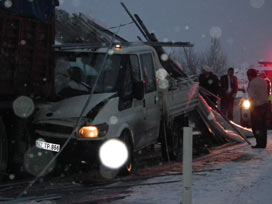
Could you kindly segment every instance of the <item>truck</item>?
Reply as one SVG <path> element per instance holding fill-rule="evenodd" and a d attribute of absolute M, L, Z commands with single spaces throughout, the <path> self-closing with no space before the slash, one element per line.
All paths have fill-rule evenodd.
<path fill-rule="evenodd" d="M 1 30 L 0 37 L 1 50 L 0 57 L 0 61 L 1 65 L 0 70 L 0 136 L 0 179 L 9 175 L 15 173 L 15 169 L 20 169 L 20 164 L 23 159 L 23 154 L 30 143 L 30 130 L 27 125 L 32 118 L 27 114 L 34 110 L 32 104 L 42 101 L 47 101 L 51 96 L 53 92 L 53 79 L 54 71 L 53 47 L 55 36 L 55 8 L 58 4 L 57 0 L 36 1 L 18 0 L 12 1 L 0 1 L 0 26 Z M 27 113 L 20 111 L 27 109 Z"/>

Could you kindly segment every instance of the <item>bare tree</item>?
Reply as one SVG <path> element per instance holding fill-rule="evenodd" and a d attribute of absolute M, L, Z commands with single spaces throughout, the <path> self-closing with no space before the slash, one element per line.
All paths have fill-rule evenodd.
<path fill-rule="evenodd" d="M 178 48 L 180 49 L 175 49 L 170 52 L 170 54 L 171 58 L 172 58 L 181 64 L 185 72 L 189 74 L 196 75 L 198 74 L 198 69 L 200 65 L 200 59 L 198 55 L 194 50 L 193 48 Z"/>
<path fill-rule="evenodd" d="M 220 42 L 218 38 L 211 38 L 211 44 L 210 48 L 206 54 L 202 56 L 202 63 L 209 65 L 213 70 L 213 72 L 220 76 L 220 75 L 225 74 L 227 67 L 227 58 L 224 54 L 221 48 Z"/>
<path fill-rule="evenodd" d="M 201 71 L 201 68 L 205 65 L 209 65 L 214 73 L 219 76 L 224 75 L 227 69 L 227 58 L 222 49 L 218 38 L 211 38 L 211 43 L 210 47 L 207 51 L 203 53 L 199 53 L 195 52 L 193 48 L 180 48 L 171 50 L 170 54 L 171 58 L 180 63 L 186 73 L 195 75 L 199 75 Z"/>
<path fill-rule="evenodd" d="M 184 48 L 184 52 L 186 61 L 186 67 L 188 67 L 188 68 L 192 74 L 197 74 L 195 75 L 199 74 L 198 68 L 200 67 L 200 61 L 201 63 L 199 56 L 194 50 L 193 48 L 187 48 L 189 49 Z"/>

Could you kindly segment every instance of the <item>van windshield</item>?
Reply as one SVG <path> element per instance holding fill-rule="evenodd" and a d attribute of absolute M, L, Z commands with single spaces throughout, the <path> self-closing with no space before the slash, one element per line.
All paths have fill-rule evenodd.
<path fill-rule="evenodd" d="M 79 95 L 87 94 L 91 91 L 98 76 L 99 72 L 102 67 L 105 57 L 105 53 L 83 53 L 61 52 L 56 57 L 55 80 L 55 92 L 58 96 L 65 97 L 69 97 Z M 122 55 L 108 55 L 105 61 L 104 66 L 93 93 L 108 93 L 117 91 L 117 81 L 119 73 L 120 66 Z"/>

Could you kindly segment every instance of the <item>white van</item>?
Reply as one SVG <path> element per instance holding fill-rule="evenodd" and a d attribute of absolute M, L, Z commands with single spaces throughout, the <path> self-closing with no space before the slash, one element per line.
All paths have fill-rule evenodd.
<path fill-rule="evenodd" d="M 125 142 L 130 149 L 130 157 L 133 151 L 142 149 L 159 141 L 159 133 L 163 110 L 163 102 L 160 98 L 160 91 L 158 87 L 159 82 L 155 72 L 162 67 L 156 52 L 151 46 L 139 45 L 124 47 L 117 47 L 113 49 L 101 48 L 95 50 L 89 49 L 81 49 L 61 50 L 56 52 L 57 59 L 56 63 L 55 80 L 56 101 L 51 103 L 40 105 L 39 109 L 34 118 L 36 141 L 36 147 L 56 151 L 60 149 L 73 132 L 73 136 L 66 151 L 71 153 L 69 159 L 75 158 L 75 159 L 87 157 L 87 160 L 93 154 L 97 154 L 97 147 L 104 141 L 111 138 L 119 138 Z M 184 105 L 184 109 L 189 111 L 188 100 L 189 94 L 175 96 L 175 92 L 182 93 L 191 91 L 187 86 L 183 86 L 184 90 L 177 89 L 171 96 L 169 101 L 175 103 L 174 109 L 175 113 L 181 113 L 179 107 Z M 131 162 L 130 159 L 123 170 L 128 173 L 131 169 Z M 182 151 L 179 144 L 173 142 L 177 151 Z M 182 123 L 179 123 L 177 130 L 182 131 Z M 167 82 L 165 88 L 167 89 L 169 85 Z"/>

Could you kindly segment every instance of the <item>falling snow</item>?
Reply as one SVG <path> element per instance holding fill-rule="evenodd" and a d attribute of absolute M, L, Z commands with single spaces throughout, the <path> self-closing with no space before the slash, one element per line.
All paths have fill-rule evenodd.
<path fill-rule="evenodd" d="M 166 78 L 168 74 L 166 70 L 163 68 L 161 68 L 157 70 L 156 73 L 156 77 L 159 79 L 165 79 Z"/>
<path fill-rule="evenodd" d="M 117 124 L 118 122 L 118 118 L 115 116 L 111 116 L 109 120 L 109 123 L 113 125 Z"/>
<path fill-rule="evenodd" d="M 161 89 L 168 89 L 169 85 L 169 81 L 166 79 L 161 79 L 163 80 L 159 80 L 158 88 L 159 87 Z"/>
<path fill-rule="evenodd" d="M 34 103 L 31 98 L 30 98 L 26 96 L 19 96 L 13 103 L 13 110 L 16 115 L 20 117 L 25 118 L 29 117 L 33 112 L 35 108 Z"/>
<path fill-rule="evenodd" d="M 265 2 L 265 0 L 250 0 L 250 5 L 254 8 L 260 8 L 264 6 Z"/>
<path fill-rule="evenodd" d="M 208 82 L 208 84 L 213 84 L 214 81 L 211 79 L 209 79 Z"/>
<path fill-rule="evenodd" d="M 161 55 L 161 60 L 163 61 L 167 61 L 169 57 L 167 53 L 165 53 Z"/>
<path fill-rule="evenodd" d="M 4 2 L 4 6 L 7 8 L 11 8 L 13 4 L 11 0 L 5 0 Z"/>
<path fill-rule="evenodd" d="M 222 35 L 222 31 L 220 27 L 215 26 L 211 28 L 209 34 L 210 32 L 210 36 L 213 38 L 220 38 Z"/>
<path fill-rule="evenodd" d="M 114 54 L 114 50 L 113 49 L 109 49 L 108 53 L 109 55 L 113 55 Z"/>

